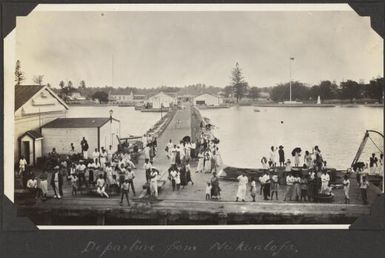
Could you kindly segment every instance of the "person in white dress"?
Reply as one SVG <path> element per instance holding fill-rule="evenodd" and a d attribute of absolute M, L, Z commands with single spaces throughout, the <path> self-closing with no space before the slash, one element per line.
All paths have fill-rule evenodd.
<path fill-rule="evenodd" d="M 158 171 L 154 170 L 153 169 L 150 175 L 151 178 L 150 183 L 151 191 L 151 195 L 155 196 L 157 199 L 158 195 L 158 187 L 157 183 L 158 179 Z"/>
<path fill-rule="evenodd" d="M 20 175 L 25 172 L 27 164 L 27 162 L 24 156 L 21 156 L 19 163 L 19 175 Z"/>
<path fill-rule="evenodd" d="M 350 190 L 350 181 L 348 175 L 344 175 L 343 186 L 345 197 L 345 204 L 349 204 L 350 202 L 349 192 Z"/>
<path fill-rule="evenodd" d="M 97 164 L 99 164 L 100 158 L 100 153 L 96 147 L 95 150 L 92 155 L 94 163 Z"/>
<path fill-rule="evenodd" d="M 218 167 L 222 167 L 223 165 L 223 161 L 221 157 L 221 155 L 219 151 L 219 149 L 220 148 L 216 147 L 215 154 L 215 158 L 216 164 Z"/>
<path fill-rule="evenodd" d="M 204 154 L 204 172 L 206 173 L 210 173 L 211 171 L 211 155 L 210 151 L 207 150 Z"/>
<path fill-rule="evenodd" d="M 172 152 L 174 145 L 172 142 L 171 138 L 167 144 L 166 148 L 167 156 L 168 159 L 171 159 L 172 155 Z"/>
<path fill-rule="evenodd" d="M 277 154 L 276 152 L 278 148 L 277 148 L 273 146 L 271 146 L 270 153 L 270 157 L 269 161 L 270 167 L 274 167 L 276 166 L 277 158 Z"/>
<path fill-rule="evenodd" d="M 204 154 L 201 150 L 201 152 L 199 152 L 198 157 L 198 163 L 196 171 L 196 173 L 200 173 L 203 172 L 204 158 Z"/>
<path fill-rule="evenodd" d="M 327 191 L 328 189 L 329 182 L 330 180 L 330 176 L 325 172 L 327 171 L 323 171 L 321 177 L 321 193 L 323 193 Z"/>
<path fill-rule="evenodd" d="M 246 192 L 248 180 L 247 176 L 244 174 L 241 175 L 237 177 L 237 178 L 239 182 L 238 184 L 238 188 L 236 197 L 236 201 L 240 200 L 244 202 L 246 197 Z"/>
<path fill-rule="evenodd" d="M 107 155 L 108 155 L 105 149 L 104 148 L 103 146 L 102 149 L 102 150 L 100 154 L 100 164 L 102 168 L 105 168 L 105 164 L 107 161 Z"/>

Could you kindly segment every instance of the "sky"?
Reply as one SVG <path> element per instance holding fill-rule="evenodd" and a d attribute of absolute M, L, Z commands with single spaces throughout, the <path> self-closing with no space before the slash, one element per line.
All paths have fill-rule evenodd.
<path fill-rule="evenodd" d="M 290 81 L 290 57 L 296 58 L 292 62 L 292 79 L 313 85 L 323 80 L 334 80 L 338 82 L 349 79 L 368 81 L 373 78 L 383 75 L 383 40 L 370 28 L 370 18 L 359 16 L 353 11 L 295 12 L 291 11 L 183 12 L 55 12 L 33 12 L 27 17 L 18 17 L 16 33 L 16 55 L 26 76 L 25 84 L 32 83 L 32 78 L 37 75 L 44 75 L 44 82 L 56 87 L 61 80 L 73 82 L 75 87 L 83 79 L 88 87 L 106 86 L 150 88 L 164 85 L 182 87 L 186 85 L 198 83 L 222 87 L 230 84 L 232 70 L 238 62 L 246 79 L 250 86 L 265 87 Z"/>

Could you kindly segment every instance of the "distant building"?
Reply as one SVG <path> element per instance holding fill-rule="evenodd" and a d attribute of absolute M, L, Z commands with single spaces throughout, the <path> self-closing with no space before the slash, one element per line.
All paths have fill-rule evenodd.
<path fill-rule="evenodd" d="M 163 92 L 161 92 L 157 94 L 150 97 L 146 102 L 150 106 L 153 108 L 160 108 L 162 107 L 167 108 L 172 106 L 176 104 L 177 102 L 177 100 L 175 96 L 170 95 Z"/>
<path fill-rule="evenodd" d="M 223 104 L 223 98 L 219 96 L 215 96 L 210 94 L 203 94 L 194 98 L 194 105 L 200 105 L 213 106 L 217 106 Z"/>
<path fill-rule="evenodd" d="M 70 150 L 70 143 L 74 144 L 76 152 L 81 152 L 80 142 L 84 136 L 87 141 L 89 146 L 89 157 L 96 147 L 97 148 L 105 147 L 106 149 L 112 144 L 114 151 L 117 147 L 118 141 L 116 136 L 120 136 L 120 121 L 113 118 L 106 117 L 96 118 L 88 118 L 59 118 L 47 124 L 42 127 L 42 136 L 44 137 L 43 146 L 43 154 L 47 155 L 54 147 L 58 153 L 68 153 Z"/>
<path fill-rule="evenodd" d="M 69 108 L 64 101 L 53 92 L 49 87 L 40 85 L 20 85 L 15 87 L 15 111 L 14 115 L 15 121 L 15 131 L 14 140 L 15 142 L 14 155 L 16 163 L 22 154 L 25 157 L 29 165 L 35 165 L 38 158 L 42 155 L 41 151 L 42 147 L 42 137 L 40 128 L 46 124 L 60 117 L 65 117 L 66 112 Z"/>
<path fill-rule="evenodd" d="M 76 101 L 84 101 L 87 99 L 84 96 L 83 97 L 79 91 L 72 91 L 70 95 L 68 97 L 69 100 Z"/>
<path fill-rule="evenodd" d="M 132 90 L 130 94 L 118 93 L 109 93 L 109 97 L 108 98 L 110 103 L 115 104 L 129 104 L 133 102 L 134 100 L 134 96 Z"/>

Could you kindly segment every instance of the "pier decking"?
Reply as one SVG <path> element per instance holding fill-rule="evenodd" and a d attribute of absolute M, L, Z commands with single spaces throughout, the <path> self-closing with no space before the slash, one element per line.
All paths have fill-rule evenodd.
<path fill-rule="evenodd" d="M 216 201 L 205 201 L 205 185 L 212 175 L 200 173 L 195 173 L 196 162 L 191 164 L 193 185 L 189 184 L 178 191 L 172 192 L 171 182 L 167 179 L 169 163 L 164 149 L 170 138 L 175 143 L 184 137 L 196 134 L 199 127 L 197 116 L 192 114 L 192 107 L 187 106 L 177 111 L 171 121 L 158 139 L 158 151 L 153 164 L 161 173 L 160 180 L 166 181 L 157 200 L 146 197 L 142 186 L 145 182 L 145 174 L 143 168 L 144 158 L 140 156 L 136 171 L 136 177 L 134 181 L 137 192 L 136 198 L 130 194 L 131 206 L 119 206 L 120 196 L 114 196 L 108 199 L 98 197 L 82 196 L 72 197 L 70 185 L 65 182 L 63 187 L 64 193 L 63 199 L 59 200 L 50 199 L 45 202 L 38 201 L 34 204 L 19 203 L 18 212 L 19 216 L 28 216 L 37 224 L 46 225 L 160 225 L 172 224 L 177 225 L 200 224 L 303 224 L 348 224 L 353 222 L 357 217 L 370 214 L 370 205 L 362 205 L 360 194 L 354 178 L 351 178 L 351 205 L 343 204 L 343 189 L 334 190 L 336 202 L 329 204 L 302 202 L 282 202 L 285 186 L 280 187 L 278 201 L 274 200 L 264 201 L 261 195 L 257 195 L 257 201 L 252 203 L 249 193 L 245 202 L 234 202 L 238 183 L 220 180 L 222 200 Z M 367 194 L 371 204 L 378 193 L 374 187 Z"/>

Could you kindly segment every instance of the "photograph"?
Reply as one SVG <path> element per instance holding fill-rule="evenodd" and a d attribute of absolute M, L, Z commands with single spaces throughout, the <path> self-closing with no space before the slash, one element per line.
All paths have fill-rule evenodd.
<path fill-rule="evenodd" d="M 348 229 L 359 217 L 371 215 L 373 205 L 384 192 L 384 44 L 382 36 L 372 28 L 370 17 L 360 15 L 347 4 L 238 5 L 218 4 L 183 5 L 95 4 L 38 4 L 28 15 L 17 17 L 15 29 L 4 39 L 4 193 L 15 205 L 18 217 L 27 217 L 40 229 L 71 226 L 120 226 L 126 228 L 235 228 L 327 226 Z"/>

